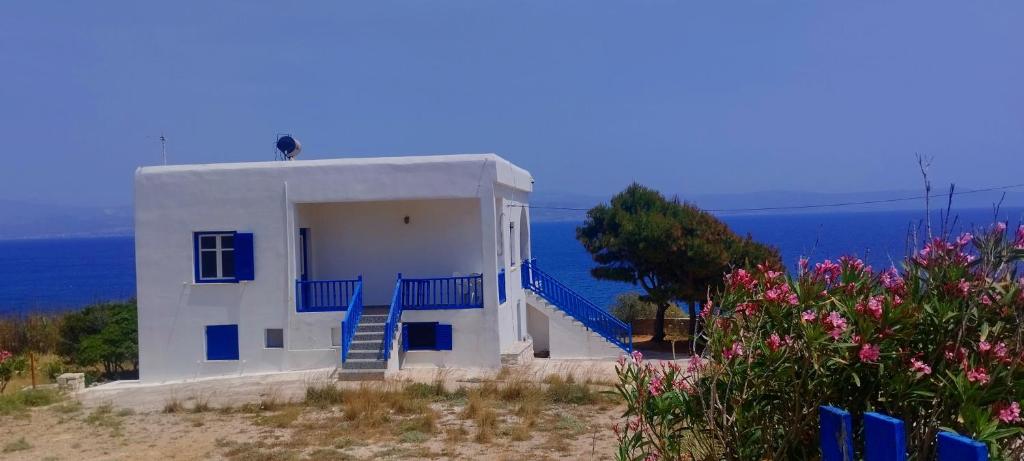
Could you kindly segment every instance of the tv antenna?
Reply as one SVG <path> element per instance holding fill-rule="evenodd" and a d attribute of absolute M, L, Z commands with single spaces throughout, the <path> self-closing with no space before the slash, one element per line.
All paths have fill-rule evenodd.
<path fill-rule="evenodd" d="M 163 165 L 167 165 L 167 156 L 166 145 L 167 139 L 162 131 L 159 139 L 161 143 L 161 149 L 162 159 Z"/>
<path fill-rule="evenodd" d="M 167 166 L 167 152 L 166 147 L 167 139 L 162 130 L 159 137 L 155 137 L 161 142 L 161 150 L 162 164 Z M 153 136 L 146 136 L 146 139 L 153 139 Z"/>

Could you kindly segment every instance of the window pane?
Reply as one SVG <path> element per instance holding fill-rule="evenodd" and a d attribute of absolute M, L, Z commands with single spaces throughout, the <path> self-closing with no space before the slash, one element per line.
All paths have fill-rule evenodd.
<path fill-rule="evenodd" d="M 409 350 L 430 350 L 435 348 L 435 324 L 428 322 L 417 322 L 415 323 L 407 323 L 409 336 L 408 340 Z"/>
<path fill-rule="evenodd" d="M 216 242 L 217 236 L 200 236 L 199 241 L 200 239 L 200 249 L 212 249 L 216 248 Z"/>
<path fill-rule="evenodd" d="M 234 245 L 234 235 L 224 235 L 220 237 L 221 239 L 221 248 L 233 249 Z"/>
<path fill-rule="evenodd" d="M 201 259 L 200 262 L 200 278 L 205 279 L 217 278 L 217 251 L 201 251 L 200 254 Z"/>
<path fill-rule="evenodd" d="M 266 329 L 266 348 L 283 348 L 283 329 Z"/>
<path fill-rule="evenodd" d="M 235 273 L 234 254 L 233 250 L 226 250 L 221 252 L 222 262 L 222 278 L 231 278 L 235 277 Z"/>

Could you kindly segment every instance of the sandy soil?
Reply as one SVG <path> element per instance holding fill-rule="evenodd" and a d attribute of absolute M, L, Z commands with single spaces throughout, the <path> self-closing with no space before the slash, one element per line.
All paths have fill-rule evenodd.
<path fill-rule="evenodd" d="M 0 416 L 0 459 L 24 460 L 219 459 L 231 460 L 424 459 L 608 459 L 614 456 L 615 442 L 612 425 L 619 420 L 623 409 L 611 396 L 600 394 L 614 378 L 614 363 L 602 362 L 539 360 L 497 376 L 493 371 L 456 370 L 405 370 L 397 379 L 371 386 L 399 391 L 410 383 L 443 381 L 447 389 L 469 388 L 510 378 L 537 383 L 554 374 L 591 382 L 592 397 L 584 403 L 546 401 L 532 416 L 524 416 L 522 404 L 494 397 L 487 401 L 494 415 L 489 430 L 482 430 L 483 418 L 470 416 L 466 396 L 429 399 L 429 409 L 391 411 L 380 424 L 364 425 L 363 419 L 348 416 L 346 403 L 321 407 L 302 403 L 307 387 L 335 383 L 328 370 L 142 386 L 135 383 L 116 383 L 87 390 L 56 405 L 28 410 L 18 415 Z M 429 414 L 429 430 L 415 428 Z M 339 387 L 352 389 L 361 383 L 338 383 Z M 179 407 L 178 412 L 166 413 L 168 407 Z"/>

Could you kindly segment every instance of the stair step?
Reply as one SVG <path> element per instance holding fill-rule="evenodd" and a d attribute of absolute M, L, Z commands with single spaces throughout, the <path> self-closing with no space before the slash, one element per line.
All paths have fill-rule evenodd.
<path fill-rule="evenodd" d="M 379 380 L 384 380 L 385 374 L 383 370 L 365 370 L 339 369 L 336 378 L 341 381 L 356 381 Z"/>
<path fill-rule="evenodd" d="M 347 359 L 342 365 L 342 370 L 383 370 L 387 368 L 387 364 L 384 360 L 370 359 Z"/>
<path fill-rule="evenodd" d="M 356 330 L 357 334 L 363 332 L 384 332 L 385 323 L 363 323 L 361 320 Z"/>
<path fill-rule="evenodd" d="M 364 351 L 371 350 L 376 351 L 381 349 L 381 345 L 383 344 L 383 340 L 369 340 L 363 341 L 354 339 L 351 343 L 349 348 L 350 352 L 355 351 Z"/>
<path fill-rule="evenodd" d="M 366 323 L 370 323 L 377 324 L 375 323 L 384 324 L 387 320 L 387 314 L 381 315 L 367 315 L 364 313 L 360 318 L 360 325 Z"/>
<path fill-rule="evenodd" d="M 349 350 L 347 359 L 350 360 L 361 360 L 359 359 L 377 360 L 380 358 L 381 354 L 379 347 L 377 349 L 369 350 Z"/>
<path fill-rule="evenodd" d="M 368 332 L 358 331 L 353 338 L 353 341 L 382 341 L 384 338 L 384 331 Z"/>

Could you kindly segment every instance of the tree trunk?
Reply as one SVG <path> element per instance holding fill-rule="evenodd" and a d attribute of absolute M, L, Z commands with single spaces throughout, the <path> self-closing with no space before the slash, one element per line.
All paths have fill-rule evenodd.
<path fill-rule="evenodd" d="M 687 302 L 689 319 L 688 325 L 689 341 L 689 346 L 692 353 L 696 353 L 696 326 L 698 318 L 696 306 L 696 302 L 693 300 L 688 300 Z"/>
<path fill-rule="evenodd" d="M 696 300 L 690 300 L 688 303 L 691 317 L 689 327 L 691 349 L 694 354 L 698 355 L 703 353 L 705 346 L 705 341 L 699 336 L 699 332 L 697 328 L 699 315 L 698 317 L 696 314 L 698 303 Z"/>
<path fill-rule="evenodd" d="M 651 342 L 660 343 L 665 341 L 665 318 L 666 312 L 669 306 L 669 303 L 665 302 L 658 305 L 654 327 L 654 335 Z"/>

